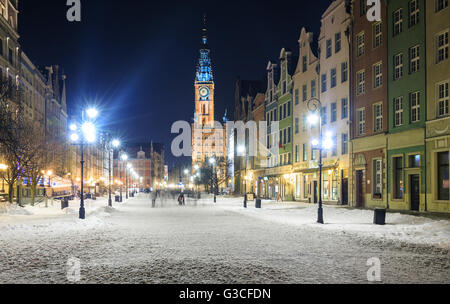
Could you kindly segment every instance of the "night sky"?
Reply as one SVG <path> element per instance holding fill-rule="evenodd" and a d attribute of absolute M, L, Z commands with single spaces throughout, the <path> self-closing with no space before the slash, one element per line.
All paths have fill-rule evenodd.
<path fill-rule="evenodd" d="M 211 49 L 216 87 L 216 119 L 220 119 L 227 108 L 231 118 L 234 105 L 234 81 L 238 75 L 243 79 L 263 79 L 268 60 L 277 60 L 282 46 L 298 52 L 298 39 L 302 25 L 315 33 L 316 39 L 320 30 L 320 17 L 332 0 L 302 1 L 208 1 L 92 0 L 82 0 L 82 22 L 69 23 L 66 18 L 66 0 L 20 0 L 19 5 L 19 26 L 20 40 L 23 50 L 37 66 L 59 64 L 67 75 L 69 112 L 74 112 L 83 101 L 100 106 L 102 127 L 116 131 L 120 137 L 129 142 L 151 141 L 166 143 L 166 159 L 170 166 L 177 161 L 170 153 L 171 134 L 170 127 L 175 120 L 191 120 L 194 109 L 194 94 L 193 85 L 200 41 L 203 12 L 208 13 L 209 45 Z"/>

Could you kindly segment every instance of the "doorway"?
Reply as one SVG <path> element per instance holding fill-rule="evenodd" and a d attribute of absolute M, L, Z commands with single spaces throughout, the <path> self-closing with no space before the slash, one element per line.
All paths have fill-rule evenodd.
<path fill-rule="evenodd" d="M 363 188 L 364 184 L 363 183 L 363 179 L 364 171 L 362 170 L 357 170 L 356 173 L 355 183 L 356 185 L 356 198 L 355 196 L 356 202 L 356 207 L 360 208 L 364 207 L 364 202 L 363 195 L 364 197 Z"/>
<path fill-rule="evenodd" d="M 344 178 L 342 179 L 341 188 L 342 186 L 341 193 L 342 193 L 341 197 L 342 199 L 341 204 L 344 205 L 348 205 L 348 178 Z"/>
<path fill-rule="evenodd" d="M 414 174 L 416 175 L 410 175 L 410 197 L 411 207 L 410 205 L 411 210 L 415 211 L 419 211 L 420 201 L 420 178 L 418 174 Z"/>

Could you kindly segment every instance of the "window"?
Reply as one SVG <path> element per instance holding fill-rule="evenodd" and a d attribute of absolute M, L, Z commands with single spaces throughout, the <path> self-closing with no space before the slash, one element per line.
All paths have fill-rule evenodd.
<path fill-rule="evenodd" d="M 322 122 L 322 125 L 325 125 L 327 122 L 327 109 L 326 107 L 322 107 L 322 120 L 321 118 Z"/>
<path fill-rule="evenodd" d="M 283 118 L 284 120 L 287 116 L 287 105 L 285 102 L 283 105 Z"/>
<path fill-rule="evenodd" d="M 337 156 L 337 136 L 333 136 L 332 139 L 332 156 Z"/>
<path fill-rule="evenodd" d="M 365 41 L 364 32 L 363 32 L 359 34 L 358 34 L 356 39 L 357 45 L 356 44 L 357 50 L 357 57 L 362 56 L 364 54 L 365 48 L 365 44 L 364 39 Z"/>
<path fill-rule="evenodd" d="M 287 117 L 290 117 L 291 115 L 291 102 L 290 100 L 287 104 Z"/>
<path fill-rule="evenodd" d="M 409 53 L 410 65 L 409 63 L 410 69 L 410 73 L 414 73 L 420 70 L 420 61 L 419 46 L 415 46 L 415 47 L 410 48 Z"/>
<path fill-rule="evenodd" d="M 378 132 L 382 131 L 383 125 L 383 117 L 382 104 L 374 104 L 373 108 L 374 114 L 374 132 Z"/>
<path fill-rule="evenodd" d="M 449 115 L 449 81 L 448 81 L 438 85 L 438 112 L 438 116 L 444 116 Z"/>
<path fill-rule="evenodd" d="M 317 81 L 313 80 L 311 82 L 311 98 L 315 97 L 316 95 L 316 82 Z"/>
<path fill-rule="evenodd" d="M 13 50 L 11 49 L 9 49 L 9 55 L 8 59 L 11 64 L 13 65 L 14 64 L 13 61 Z"/>
<path fill-rule="evenodd" d="M 393 168 L 394 172 L 393 177 L 394 188 L 393 186 L 394 194 L 393 192 L 394 199 L 402 199 L 403 197 L 403 189 L 404 191 L 403 184 L 403 158 L 401 157 L 394 157 L 393 160 Z"/>
<path fill-rule="evenodd" d="M 365 134 L 365 109 L 363 108 L 357 110 L 358 130 L 357 134 L 360 136 Z"/>
<path fill-rule="evenodd" d="M 346 62 L 342 63 L 341 64 L 341 82 L 343 83 L 347 81 L 348 79 L 348 63 Z"/>
<path fill-rule="evenodd" d="M 295 162 L 296 162 L 298 163 L 300 158 L 299 157 L 299 147 L 297 144 L 295 147 Z"/>
<path fill-rule="evenodd" d="M 285 82 L 284 80 L 283 85 L 283 94 L 286 94 L 287 90 L 286 80 Z"/>
<path fill-rule="evenodd" d="M 4 52 L 3 45 L 4 47 L 3 39 L 0 38 L 0 56 L 4 56 Z"/>
<path fill-rule="evenodd" d="M 311 147 L 311 160 L 316 160 L 315 150 L 314 147 Z"/>
<path fill-rule="evenodd" d="M 403 125 L 403 97 L 398 97 L 394 99 L 394 126 L 398 127 L 399 126 Z"/>
<path fill-rule="evenodd" d="M 364 70 L 362 71 L 357 72 L 357 94 L 358 96 L 364 94 L 365 90 L 365 72 Z"/>
<path fill-rule="evenodd" d="M 307 161 L 308 159 L 308 155 L 307 155 L 308 153 L 307 148 L 307 144 L 303 144 L 303 156 L 302 154 L 303 158 L 302 156 L 303 161 Z"/>
<path fill-rule="evenodd" d="M 283 118 L 283 109 L 281 105 L 279 108 L 279 120 L 280 122 Z"/>
<path fill-rule="evenodd" d="M 299 91 L 297 88 L 295 91 L 295 105 L 298 105 L 299 103 Z"/>
<path fill-rule="evenodd" d="M 341 101 L 341 108 L 342 112 L 341 117 L 342 119 L 346 119 L 348 116 L 348 99 L 346 98 L 342 98 Z"/>
<path fill-rule="evenodd" d="M 288 127 L 287 130 L 287 134 L 288 140 L 287 138 L 287 143 L 291 143 L 291 138 L 292 132 L 291 127 Z"/>
<path fill-rule="evenodd" d="M 337 87 L 336 86 L 336 81 L 337 83 L 336 76 L 336 68 L 332 68 L 334 69 L 331 69 L 331 88 Z"/>
<path fill-rule="evenodd" d="M 302 117 L 302 130 L 305 132 L 307 129 L 307 118 L 306 114 L 303 114 Z"/>
<path fill-rule="evenodd" d="M 442 152 L 438 153 L 437 157 L 438 165 L 438 200 L 448 200 L 450 199 L 449 194 L 449 153 L 447 150 L 446 152 Z"/>
<path fill-rule="evenodd" d="M 328 58 L 332 56 L 332 43 L 331 39 L 328 39 L 326 42 L 326 58 Z"/>
<path fill-rule="evenodd" d="M 297 116 L 295 119 L 295 134 L 298 134 L 299 132 L 299 119 Z"/>
<path fill-rule="evenodd" d="M 374 88 L 378 88 L 378 87 L 382 86 L 383 82 L 382 71 L 382 64 L 381 62 L 376 64 L 373 67 L 373 73 L 374 85 L 373 83 Z"/>
<path fill-rule="evenodd" d="M 418 24 L 419 22 L 419 5 L 418 0 L 411 0 L 409 4 L 410 11 L 409 26 L 411 27 Z"/>
<path fill-rule="evenodd" d="M 394 21 L 393 30 L 393 35 L 395 36 L 399 34 L 403 31 L 403 14 L 402 9 L 398 9 L 398 10 L 394 12 L 393 17 L 393 23 Z"/>
<path fill-rule="evenodd" d="M 322 79 L 321 86 L 322 86 L 321 91 L 322 93 L 326 92 L 327 86 L 327 78 L 326 74 L 322 74 L 321 79 Z"/>
<path fill-rule="evenodd" d="M 367 14 L 367 1 L 365 0 L 360 0 L 360 16 L 363 16 Z"/>
<path fill-rule="evenodd" d="M 307 70 L 307 58 L 308 57 L 304 56 L 302 58 L 302 72 L 306 72 Z"/>
<path fill-rule="evenodd" d="M 396 80 L 400 79 L 403 75 L 403 54 L 401 53 L 394 56 L 394 80 Z"/>
<path fill-rule="evenodd" d="M 439 63 L 449 58 L 449 30 L 445 32 L 437 35 L 436 40 L 436 48 L 437 46 L 436 54 L 437 58 L 436 59 L 436 63 Z"/>
<path fill-rule="evenodd" d="M 420 159 L 420 154 L 415 154 L 417 155 L 410 155 L 409 158 L 409 167 L 412 168 L 420 168 L 420 163 L 421 157 Z"/>
<path fill-rule="evenodd" d="M 411 118 L 411 123 L 419 122 L 420 120 L 420 92 L 414 92 L 410 94 L 409 98 L 410 98 Z"/>
<path fill-rule="evenodd" d="M 332 103 L 331 106 L 331 122 L 335 122 L 337 119 L 337 105 L 336 103 Z"/>
<path fill-rule="evenodd" d="M 373 48 L 376 48 L 380 46 L 382 42 L 382 22 L 378 22 L 373 25 Z"/>
<path fill-rule="evenodd" d="M 377 160 L 373 160 L 373 197 L 376 198 L 382 198 L 382 160 L 380 159 L 375 159 Z"/>
<path fill-rule="evenodd" d="M 340 32 L 335 34 L 335 53 L 338 53 L 341 49 L 341 34 Z"/>
<path fill-rule="evenodd" d="M 341 154 L 344 155 L 348 154 L 348 134 L 344 133 L 341 136 Z"/>
<path fill-rule="evenodd" d="M 307 85 L 303 85 L 302 90 L 302 98 L 303 102 L 307 100 Z"/>
<path fill-rule="evenodd" d="M 434 11 L 438 12 L 448 7 L 449 1 L 447 0 L 435 0 L 436 2 L 436 10 Z"/>

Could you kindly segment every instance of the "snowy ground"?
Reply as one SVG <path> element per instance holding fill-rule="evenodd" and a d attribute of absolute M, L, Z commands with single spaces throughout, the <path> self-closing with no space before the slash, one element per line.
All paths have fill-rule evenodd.
<path fill-rule="evenodd" d="M 248 209 L 243 209 L 241 199 L 219 199 L 215 206 L 210 197 L 196 202 L 188 200 L 186 207 L 178 207 L 174 201 L 164 201 L 164 207 L 152 208 L 148 198 L 144 195 L 121 204 L 114 203 L 114 208 L 108 208 L 106 199 L 87 202 L 87 220 L 77 220 L 78 202 L 72 202 L 68 210 L 61 211 L 55 204 L 52 208 L 28 207 L 20 212 L 14 209 L 0 215 L 0 283 L 67 283 L 67 262 L 70 257 L 79 258 L 81 263 L 81 283 L 367 283 L 367 259 L 374 257 L 381 259 L 381 278 L 383 283 L 450 283 L 449 221 L 439 221 L 399 214 L 388 214 L 386 227 L 371 225 L 373 213 L 365 210 L 350 210 L 334 207 L 325 207 L 324 214 L 326 225 L 315 224 L 316 206 L 293 203 L 276 204 L 265 200 L 262 210 L 256 210 L 251 202 Z"/>

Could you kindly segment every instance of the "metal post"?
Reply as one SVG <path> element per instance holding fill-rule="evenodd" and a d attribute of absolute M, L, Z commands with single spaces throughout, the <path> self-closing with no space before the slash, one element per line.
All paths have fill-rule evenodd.
<path fill-rule="evenodd" d="M 319 142 L 320 140 L 319 147 L 319 154 L 320 152 L 319 159 L 319 179 L 320 177 L 319 184 L 319 201 L 318 214 L 318 218 L 317 222 L 321 224 L 323 224 L 324 223 L 323 218 L 322 197 L 322 172 L 323 164 L 322 159 L 323 145 L 322 124 L 322 108 L 320 103 L 320 109 L 319 114 L 320 112 L 319 121 Z"/>
<path fill-rule="evenodd" d="M 128 201 L 128 167 L 125 168 L 126 172 L 126 198 Z"/>
<path fill-rule="evenodd" d="M 111 189 L 111 150 L 111 139 L 109 134 L 108 137 L 108 144 L 109 162 L 109 191 L 108 206 L 111 207 L 112 207 Z"/>
<path fill-rule="evenodd" d="M 81 147 L 81 159 L 80 164 L 81 162 L 81 198 L 80 203 L 79 218 L 81 219 L 85 219 L 85 215 L 84 198 L 84 139 L 82 139 L 80 147 Z"/>

